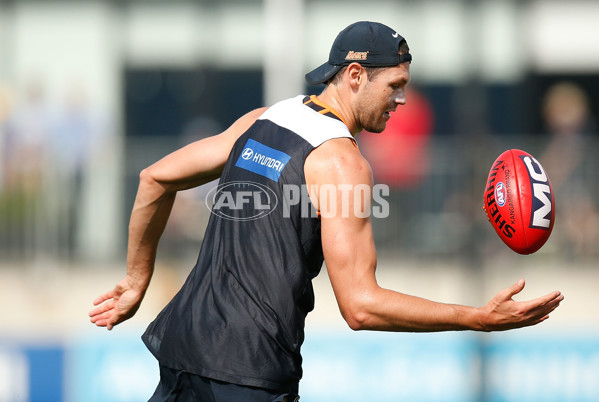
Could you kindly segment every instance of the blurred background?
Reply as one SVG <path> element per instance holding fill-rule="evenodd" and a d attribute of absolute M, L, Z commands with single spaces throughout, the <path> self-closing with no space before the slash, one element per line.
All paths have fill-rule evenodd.
<path fill-rule="evenodd" d="M 0 0 L 0 306 L 0 401 L 141 401 L 149 399 L 158 381 L 158 365 L 140 341 L 142 331 L 179 288 L 195 261 L 209 212 L 204 203 L 207 188 L 180 192 L 161 243 L 155 276 L 139 314 L 111 332 L 92 327 L 87 315 L 94 297 L 112 288 L 124 275 L 127 226 L 140 170 L 185 144 L 222 131 L 245 111 L 302 93 L 319 93 L 323 87 L 306 87 L 303 75 L 326 60 L 333 39 L 346 25 L 359 20 L 376 20 L 391 26 L 407 38 L 414 58 L 407 105 L 398 109 L 382 135 L 361 133 L 358 144 L 373 166 L 375 182 L 389 184 L 390 217 L 373 220 L 379 257 L 378 281 L 382 286 L 444 302 L 482 306 L 498 291 L 525 277 L 528 285 L 517 299 L 531 299 L 559 289 L 567 298 L 548 321 L 537 327 L 496 334 L 455 333 L 435 334 L 354 333 L 342 322 L 324 269 L 315 281 L 316 309 L 308 318 L 301 394 L 304 401 L 599 401 L 599 266 L 599 132 L 599 1 L 574 0 L 496 0 L 394 1 L 280 0 L 68 1 Z M 530 256 L 518 256 L 503 245 L 482 212 L 482 198 L 486 177 L 495 158 L 508 148 L 521 148 L 536 156 L 552 180 L 558 212 L 552 237 L 540 251 Z"/>

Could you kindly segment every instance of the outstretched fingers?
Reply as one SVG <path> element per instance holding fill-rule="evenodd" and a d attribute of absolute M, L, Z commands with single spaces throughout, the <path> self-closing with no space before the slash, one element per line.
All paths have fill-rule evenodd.
<path fill-rule="evenodd" d="M 89 315 L 92 316 L 100 314 L 113 308 L 115 303 L 114 295 L 115 297 L 114 291 L 110 291 L 100 296 L 93 301 L 93 305 L 98 307 L 90 311 Z"/>
<path fill-rule="evenodd" d="M 105 327 L 110 330 L 118 323 L 119 319 L 119 314 L 116 308 L 114 301 L 111 301 L 90 312 L 90 321 L 94 324 L 99 327 Z"/>
<path fill-rule="evenodd" d="M 109 330 L 120 323 L 132 317 L 136 312 L 143 298 L 144 292 L 135 289 L 129 288 L 126 279 L 116 284 L 115 288 L 97 297 L 92 303 L 97 307 L 89 312 L 90 321 L 97 326 L 101 327 L 105 327 Z"/>
<path fill-rule="evenodd" d="M 108 318 L 106 318 L 100 319 L 94 322 L 95 325 L 99 327 L 105 327 L 109 330 L 111 330 L 113 327 L 115 323 L 115 319 L 112 317 Z"/>
<path fill-rule="evenodd" d="M 556 291 L 546 295 L 530 301 L 531 305 L 531 310 L 536 310 L 540 314 L 548 314 L 557 308 L 564 299 L 564 297 L 561 293 Z"/>
<path fill-rule="evenodd" d="M 111 329 L 112 325 L 111 321 L 114 319 L 114 312 L 116 304 L 115 298 L 116 294 L 114 289 L 103 294 L 98 297 L 93 301 L 93 305 L 98 306 L 89 312 L 90 321 L 97 326 L 102 327 L 108 327 L 108 329 Z"/>
<path fill-rule="evenodd" d="M 115 305 L 115 301 L 114 300 L 110 300 L 110 301 L 99 306 L 91 311 L 90 310 L 89 316 L 93 318 L 105 314 L 110 311 L 114 309 Z"/>
<path fill-rule="evenodd" d="M 487 316 L 487 322 L 484 327 L 487 331 L 512 329 L 531 325 L 535 325 L 548 319 L 550 314 L 559 306 L 564 297 L 560 292 L 556 291 L 532 300 L 522 301 L 515 301 L 513 297 L 522 291 L 525 285 L 525 281 L 521 278 L 517 283 L 499 292 L 486 306 Z"/>
<path fill-rule="evenodd" d="M 115 297 L 116 293 L 115 289 L 111 289 L 113 290 L 108 291 L 94 299 L 93 304 L 94 305 L 96 306 L 102 303 L 107 300 L 113 299 Z"/>
<path fill-rule="evenodd" d="M 559 291 L 555 291 L 544 296 L 542 296 L 532 301 L 535 301 L 540 305 L 548 304 L 554 302 L 561 302 L 564 298 L 564 296 Z"/>
<path fill-rule="evenodd" d="M 556 309 L 564 298 L 560 292 L 554 292 L 545 296 L 525 302 L 518 303 L 522 308 L 521 317 L 522 321 L 521 322 L 522 326 L 535 325 L 540 323 L 548 319 L 550 314 Z"/>

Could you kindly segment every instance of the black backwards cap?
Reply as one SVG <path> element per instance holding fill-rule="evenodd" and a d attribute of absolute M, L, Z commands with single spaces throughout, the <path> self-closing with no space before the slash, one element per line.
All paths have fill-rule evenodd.
<path fill-rule="evenodd" d="M 351 24 L 338 34 L 331 48 L 328 61 L 305 75 L 306 80 L 313 85 L 324 83 L 333 77 L 344 65 L 348 65 L 353 62 L 357 62 L 366 67 L 378 67 L 395 66 L 404 62 L 409 62 L 413 59 L 410 53 L 399 54 L 399 47 L 404 38 L 386 25 L 380 23 L 367 21 L 362 21 Z"/>

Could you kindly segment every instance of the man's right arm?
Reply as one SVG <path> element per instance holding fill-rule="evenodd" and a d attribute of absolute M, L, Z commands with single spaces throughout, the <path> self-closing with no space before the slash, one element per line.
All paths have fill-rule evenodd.
<path fill-rule="evenodd" d="M 223 133 L 197 141 L 170 154 L 141 172 L 139 185 L 129 224 L 127 259 L 127 276 L 117 284 L 115 288 L 99 296 L 92 304 L 99 306 L 90 312 L 91 321 L 98 326 L 105 327 L 110 330 L 115 325 L 133 316 L 139 307 L 152 277 L 158 244 L 165 227 L 178 191 L 193 188 L 209 182 L 219 177 L 235 142 L 255 121 L 267 108 L 261 108 L 244 115 Z"/>

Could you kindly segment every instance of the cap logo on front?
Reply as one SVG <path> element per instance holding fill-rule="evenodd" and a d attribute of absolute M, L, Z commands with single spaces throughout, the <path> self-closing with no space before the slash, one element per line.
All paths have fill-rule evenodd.
<path fill-rule="evenodd" d="M 349 51 L 345 58 L 345 60 L 367 60 L 367 56 L 369 52 L 370 51 L 359 52 L 353 51 Z"/>
<path fill-rule="evenodd" d="M 412 57 L 407 51 L 407 47 L 400 53 L 400 47 L 405 40 L 398 32 L 383 24 L 369 21 L 358 21 L 343 29 L 336 37 L 331 48 L 328 61 L 306 74 L 306 80 L 313 85 L 327 82 L 339 72 L 342 67 L 356 61 L 366 67 L 393 67 L 405 62 L 411 62 Z"/>

